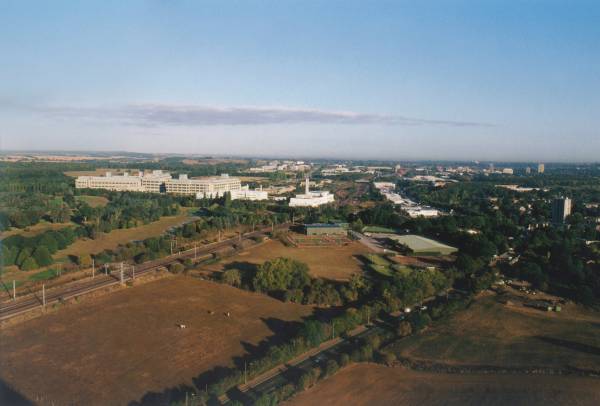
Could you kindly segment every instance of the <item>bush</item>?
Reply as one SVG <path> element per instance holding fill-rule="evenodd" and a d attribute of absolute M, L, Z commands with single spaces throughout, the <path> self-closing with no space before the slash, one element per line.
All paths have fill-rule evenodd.
<path fill-rule="evenodd" d="M 374 349 L 373 348 L 370 344 L 365 344 L 360 348 L 359 357 L 359 361 L 366 362 L 373 360 Z"/>
<path fill-rule="evenodd" d="M 302 303 L 303 301 L 304 295 L 303 290 L 299 289 L 294 289 L 292 290 L 287 290 L 284 294 L 284 298 L 283 296 L 284 301 L 289 302 L 298 303 Z"/>
<path fill-rule="evenodd" d="M 221 280 L 222 282 L 232 286 L 240 287 L 241 285 L 242 280 L 241 275 L 239 270 L 235 269 L 228 269 L 221 274 Z"/>
<path fill-rule="evenodd" d="M 386 352 L 381 354 L 382 356 L 382 360 L 386 365 L 391 366 L 396 359 L 396 355 L 393 353 Z"/>
<path fill-rule="evenodd" d="M 77 263 L 80 267 L 84 268 L 91 267 L 92 261 L 92 259 L 90 255 L 88 254 L 84 255 L 80 255 L 78 258 L 77 256 Z"/>
<path fill-rule="evenodd" d="M 307 371 L 302 374 L 299 379 L 297 386 L 298 390 L 305 390 L 314 385 L 318 380 L 321 375 L 322 371 L 319 367 L 315 367 Z"/>
<path fill-rule="evenodd" d="M 327 377 L 332 375 L 336 373 L 339 369 L 339 367 L 338 363 L 334 360 L 330 359 L 326 363 L 324 375 Z"/>
<path fill-rule="evenodd" d="M 401 321 L 398 326 L 396 332 L 399 338 L 400 337 L 405 337 L 411 334 L 412 334 L 412 328 L 411 324 L 407 321 Z"/>
<path fill-rule="evenodd" d="M 254 405 L 257 406 L 273 406 L 277 405 L 278 401 L 277 397 L 267 393 L 263 393 L 254 401 Z"/>
<path fill-rule="evenodd" d="M 339 363 L 341 367 L 343 367 L 347 366 L 350 362 L 351 360 L 349 355 L 345 353 L 342 353 L 340 357 L 340 361 Z"/>
<path fill-rule="evenodd" d="M 296 388 L 291 384 L 287 384 L 282 387 L 276 390 L 272 395 L 276 396 L 278 401 L 280 402 L 285 400 L 291 397 L 295 392 Z"/>
<path fill-rule="evenodd" d="M 186 269 L 185 268 L 180 262 L 175 262 L 169 265 L 169 271 L 172 273 L 177 274 L 182 272 Z"/>
<path fill-rule="evenodd" d="M 412 318 L 411 321 L 412 327 L 414 331 L 419 331 L 421 330 L 431 323 L 431 318 L 428 314 L 424 313 L 415 313 Z"/>
<path fill-rule="evenodd" d="M 380 336 L 376 334 L 371 334 L 373 335 L 369 335 L 366 339 L 366 342 L 370 347 L 374 349 L 378 349 L 380 347 L 381 343 L 382 340 Z"/>

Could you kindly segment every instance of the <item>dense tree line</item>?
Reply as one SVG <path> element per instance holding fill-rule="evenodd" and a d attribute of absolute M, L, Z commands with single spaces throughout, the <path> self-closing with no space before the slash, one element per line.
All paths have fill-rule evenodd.
<path fill-rule="evenodd" d="M 51 222 L 64 222 L 70 219 L 70 204 L 73 203 L 72 179 L 64 175 L 63 171 L 79 167 L 75 165 L 39 163 L 0 163 L 0 202 L 0 229 L 5 229 L 9 227 L 24 228 L 36 224 L 44 219 Z"/>
<path fill-rule="evenodd" d="M 207 176 L 225 173 L 236 173 L 240 170 L 247 167 L 249 163 L 235 162 L 226 162 L 213 164 L 189 165 L 182 162 L 182 158 L 170 158 L 155 162 L 124 162 L 100 160 L 85 163 L 5 162 L 0 163 L 0 219 L 0 229 L 4 230 L 10 227 L 23 228 L 37 224 L 42 220 L 54 222 L 65 222 L 78 215 L 74 195 L 83 193 L 74 189 L 74 178 L 64 175 L 65 171 L 91 171 L 99 167 L 125 169 L 161 169 L 170 171 L 175 175 L 185 172 L 191 176 Z M 88 190 L 83 192 L 88 194 L 105 196 L 111 200 L 121 200 L 119 193 L 100 190 Z M 175 197 L 182 206 L 193 206 L 194 197 Z M 157 195 L 145 196 L 146 199 L 158 199 Z M 112 221 L 104 221 L 104 228 Z M 145 214 L 142 218 L 150 218 Z"/>
<path fill-rule="evenodd" d="M 82 231 L 80 228 L 72 227 L 69 227 L 58 230 L 53 230 L 44 232 L 33 237 L 24 237 L 20 235 L 15 235 L 8 237 L 3 240 L 1 245 L 3 266 L 15 265 L 24 270 L 31 270 L 39 267 L 50 266 L 53 262 L 52 255 L 59 250 L 64 249 L 74 241 Z"/>
<path fill-rule="evenodd" d="M 173 229 L 161 236 L 149 238 L 142 241 L 132 242 L 122 245 L 114 250 L 106 250 L 94 256 L 95 261 L 99 264 L 133 260 L 136 264 L 170 255 L 172 247 L 176 253 L 180 248 L 190 242 L 205 238 L 211 233 L 222 231 L 240 226 L 253 227 L 257 228 L 273 224 L 277 225 L 288 220 L 287 213 L 273 213 L 267 210 L 254 210 L 249 202 L 240 203 L 235 202 L 228 207 L 214 203 L 199 212 L 200 218 Z"/>
<path fill-rule="evenodd" d="M 106 206 L 93 207 L 82 201 L 77 202 L 73 220 L 84 227 L 88 237 L 93 239 L 97 237 L 98 233 L 107 233 L 115 229 L 130 228 L 156 221 L 165 216 L 173 216 L 180 212 L 181 199 L 177 197 L 168 195 L 153 195 L 138 193 L 111 193 L 109 202 Z"/>
<path fill-rule="evenodd" d="M 410 184 L 410 192 L 417 198 L 453 211 L 454 215 L 433 219 L 416 219 L 408 221 L 404 226 L 413 232 L 440 239 L 461 249 L 455 268 L 466 275 L 489 275 L 492 271 L 488 265 L 493 256 L 511 251 L 517 259 L 513 264 L 501 263 L 501 270 L 507 275 L 524 279 L 532 283 L 534 287 L 568 297 L 589 305 L 600 303 L 600 281 L 598 244 L 585 242 L 599 239 L 594 208 L 587 209 L 584 203 L 597 201 L 599 196 L 594 191 L 598 190 L 597 179 L 586 176 L 579 176 L 567 181 L 562 175 L 555 180 L 544 178 L 547 185 L 558 181 L 574 183 L 588 192 L 574 197 L 574 209 L 566 224 L 559 227 L 550 225 L 550 203 L 554 193 L 543 191 L 520 193 L 495 187 L 494 183 L 488 180 L 454 185 L 440 189 L 427 185 Z M 476 231 L 476 236 L 465 232 L 470 229 Z M 467 278 L 462 281 L 468 284 L 475 280 Z"/>

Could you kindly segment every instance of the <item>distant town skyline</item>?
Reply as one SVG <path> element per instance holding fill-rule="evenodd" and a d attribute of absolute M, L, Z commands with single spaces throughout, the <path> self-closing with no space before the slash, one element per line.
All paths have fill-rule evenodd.
<path fill-rule="evenodd" d="M 124 151 L 239 156 L 265 156 L 399 160 L 442 160 L 528 162 L 598 162 L 600 154 L 600 3 L 591 1 L 558 2 L 454 1 L 421 2 L 357 1 L 300 2 L 194 2 L 190 1 L 64 2 L 5 1 L 0 8 L 0 49 L 5 57 L 0 65 L 0 149 L 10 150 Z"/>

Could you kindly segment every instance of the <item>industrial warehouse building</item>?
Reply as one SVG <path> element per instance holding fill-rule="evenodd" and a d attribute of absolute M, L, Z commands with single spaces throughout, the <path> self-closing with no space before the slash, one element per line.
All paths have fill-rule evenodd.
<path fill-rule="evenodd" d="M 365 233 L 366 235 L 379 240 L 391 240 L 404 245 L 412 250 L 412 255 L 422 256 L 431 255 L 450 255 L 458 251 L 456 247 L 449 246 L 434 240 L 417 235 L 401 235 L 390 233 Z"/>
<path fill-rule="evenodd" d="M 311 236 L 326 235 L 330 235 L 347 236 L 347 229 L 344 225 L 340 224 L 330 224 L 316 223 L 314 224 L 304 224 L 304 230 L 307 236 Z"/>
<path fill-rule="evenodd" d="M 458 251 L 458 249 L 441 243 L 437 241 L 416 235 L 400 235 L 396 236 L 393 236 L 392 239 L 407 246 L 413 251 L 413 255 L 449 255 Z"/>

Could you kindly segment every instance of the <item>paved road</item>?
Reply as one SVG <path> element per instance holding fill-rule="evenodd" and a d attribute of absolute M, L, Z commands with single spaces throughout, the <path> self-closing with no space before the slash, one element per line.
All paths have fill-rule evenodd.
<path fill-rule="evenodd" d="M 95 278 L 76 282 L 65 286 L 52 289 L 45 292 L 45 304 L 49 305 L 104 288 L 123 283 L 166 266 L 181 259 L 200 257 L 211 254 L 224 248 L 230 247 L 241 241 L 239 236 L 233 238 L 191 249 L 156 260 L 145 262 L 134 267 L 128 264 L 123 266 L 123 275 L 121 276 L 120 264 L 116 266 L 107 274 L 99 274 Z M 6 301 L 0 304 L 0 320 L 5 320 L 42 307 L 44 300 L 44 292 L 40 291 L 33 294 L 10 301 Z M 263 229 L 243 234 L 241 240 L 245 240 L 262 235 L 271 230 L 271 226 Z M 290 222 L 276 226 L 277 229 L 289 228 Z"/>
<path fill-rule="evenodd" d="M 351 230 L 350 233 L 361 243 L 367 247 L 371 250 L 376 253 L 385 253 L 386 249 L 381 246 L 378 242 L 371 238 L 364 235 L 364 234 Z"/>

